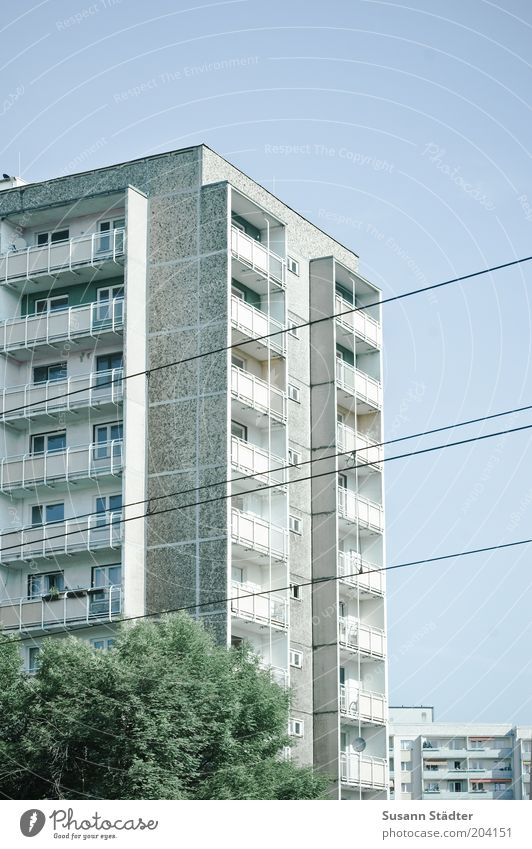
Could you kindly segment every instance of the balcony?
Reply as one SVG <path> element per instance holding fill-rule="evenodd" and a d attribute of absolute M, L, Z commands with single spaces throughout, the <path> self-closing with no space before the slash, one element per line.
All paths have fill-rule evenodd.
<path fill-rule="evenodd" d="M 23 632 L 36 630 L 45 631 L 75 623 L 95 624 L 101 622 L 114 622 L 122 613 L 122 589 L 116 585 L 104 589 L 78 588 L 62 592 L 54 599 L 50 595 L 37 598 L 21 598 L 0 603 L 0 629 Z"/>
<path fill-rule="evenodd" d="M 259 556 L 271 557 L 276 560 L 282 561 L 286 559 L 288 551 L 288 534 L 287 530 L 266 521 L 252 514 L 233 508 L 231 512 L 231 527 L 232 541 L 243 548 L 248 552 L 256 552 Z"/>
<path fill-rule="evenodd" d="M 44 559 L 64 555 L 69 556 L 76 553 L 107 549 L 119 549 L 122 543 L 122 512 L 115 512 L 103 514 L 95 514 L 79 519 L 74 518 L 44 525 L 31 526 L 10 530 L 4 530 L 0 535 L 0 563 L 26 562 L 30 560 Z"/>
<path fill-rule="evenodd" d="M 338 325 L 349 333 L 353 333 L 370 347 L 376 349 L 380 349 L 382 342 L 381 325 L 366 312 L 361 309 L 355 312 L 351 311 L 355 308 L 353 304 L 336 294 L 335 303 L 335 314 L 344 313 L 348 314 L 340 316 L 336 319 Z"/>
<path fill-rule="evenodd" d="M 502 791 L 474 791 L 454 792 L 446 790 L 436 791 L 438 790 L 423 790 L 423 799 L 428 799 L 438 801 L 451 801 L 456 802 L 460 801 L 481 800 L 507 800 L 515 798 L 511 789 L 510 789 Z"/>
<path fill-rule="evenodd" d="M 281 687 L 285 689 L 289 687 L 289 673 L 288 669 L 275 666 L 271 666 L 264 662 L 260 662 L 260 667 L 269 672 L 272 680 Z"/>
<path fill-rule="evenodd" d="M 249 345 L 249 340 L 267 336 L 273 333 L 280 334 L 269 339 L 263 339 L 254 344 L 254 355 L 259 359 L 267 359 L 268 349 L 275 355 L 286 356 L 286 334 L 284 325 L 280 322 L 241 299 L 232 294 L 231 299 L 231 321 L 234 332 L 232 340 L 236 343 L 248 343 L 245 350 L 251 352 L 253 346 Z"/>
<path fill-rule="evenodd" d="M 20 318 L 8 319 L 0 323 L 0 352 L 6 353 L 25 352 L 27 357 L 31 357 L 33 349 L 39 346 L 57 347 L 59 343 L 70 342 L 76 343 L 85 338 L 101 338 L 103 334 L 122 334 L 124 324 L 124 297 L 116 297 L 112 301 L 91 303 L 86 305 L 25 316 Z"/>
<path fill-rule="evenodd" d="M 340 775 L 342 783 L 363 787 L 374 788 L 385 788 L 386 784 L 387 764 L 385 759 L 378 758 L 360 755 L 355 753 L 342 753 L 340 760 Z"/>
<path fill-rule="evenodd" d="M 384 573 L 381 571 L 375 571 L 378 567 L 368 563 L 362 559 L 360 555 L 356 553 L 347 553 L 338 551 L 338 574 L 342 582 L 358 588 L 360 592 L 369 594 L 382 596 L 384 593 Z"/>
<path fill-rule="evenodd" d="M 345 685 L 340 685 L 340 712 L 347 717 L 377 724 L 385 724 L 387 717 L 386 701 L 384 696 L 378 693 L 346 687 Z"/>
<path fill-rule="evenodd" d="M 231 389 L 233 398 L 254 410 L 272 418 L 281 423 L 285 423 L 287 418 L 286 403 L 286 394 L 269 383 L 251 373 L 232 365 L 231 370 Z"/>
<path fill-rule="evenodd" d="M 14 285 L 45 276 L 56 279 L 58 275 L 70 272 L 71 276 L 79 275 L 80 269 L 86 268 L 94 274 L 94 270 L 108 273 L 117 263 L 123 263 L 126 237 L 125 228 L 119 228 L 109 232 L 92 234 L 57 242 L 50 242 L 44 245 L 32 246 L 8 252 L 0 257 L 0 283 Z"/>
<path fill-rule="evenodd" d="M 244 584 L 233 581 L 231 595 L 231 611 L 234 616 L 250 621 L 257 622 L 263 625 L 270 625 L 277 628 L 286 629 L 288 625 L 288 598 L 270 593 L 260 595 L 260 588 L 253 584 Z"/>
<path fill-rule="evenodd" d="M 342 404 L 350 409 L 353 407 L 353 402 L 356 398 L 358 412 L 374 412 L 382 409 L 382 386 L 380 382 L 352 366 L 344 360 L 336 358 L 336 378 Z"/>
<path fill-rule="evenodd" d="M 385 633 L 382 629 L 361 623 L 359 620 L 349 617 L 339 617 L 339 641 L 342 647 L 368 656 L 384 658 L 385 654 L 386 648 Z"/>
<path fill-rule="evenodd" d="M 248 481 L 242 481 L 242 484 L 247 483 L 253 488 L 262 483 L 269 485 L 275 484 L 285 487 L 286 481 L 286 461 L 251 443 L 236 437 L 231 436 L 231 456 L 233 469 L 243 476 L 252 475 L 252 479 Z"/>
<path fill-rule="evenodd" d="M 384 455 L 384 447 L 342 423 L 337 422 L 337 438 L 338 450 L 341 452 L 357 452 L 356 457 L 356 464 L 370 464 L 381 471 Z"/>
<path fill-rule="evenodd" d="M 285 288 L 286 274 L 286 265 L 284 259 L 269 250 L 261 243 L 250 237 L 238 228 L 231 226 L 231 251 L 234 258 L 246 269 L 251 269 L 259 275 L 274 282 L 281 288 Z"/>
<path fill-rule="evenodd" d="M 383 509 L 381 505 L 371 501 L 342 486 L 338 486 L 338 510 L 340 517 L 348 522 L 357 523 L 373 532 L 382 533 L 384 529 Z"/>
<path fill-rule="evenodd" d="M 0 462 L 0 491 L 7 494 L 22 490 L 32 490 L 41 486 L 56 487 L 63 484 L 66 488 L 70 484 L 82 480 L 91 481 L 104 476 L 120 476 L 123 468 L 123 440 L 114 440 L 107 443 L 96 443 L 68 448 L 62 451 L 51 451 L 39 454 L 25 454 L 18 457 L 3 458 Z"/>
<path fill-rule="evenodd" d="M 0 396 L 0 420 L 11 423 L 28 420 L 42 416 L 53 417 L 83 408 L 101 408 L 107 405 L 117 405 L 123 401 L 123 369 L 118 368 L 108 371 L 92 372 L 71 377 L 64 380 L 55 380 L 39 383 L 32 383 L 3 389 Z"/>

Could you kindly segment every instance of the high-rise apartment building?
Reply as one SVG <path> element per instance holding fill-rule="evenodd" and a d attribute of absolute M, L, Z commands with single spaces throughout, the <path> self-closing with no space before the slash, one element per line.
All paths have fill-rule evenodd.
<path fill-rule="evenodd" d="M 434 707 L 390 707 L 389 732 L 390 797 L 399 800 L 505 800 L 530 798 L 530 775 L 532 727 L 497 723 L 440 723 L 434 721 Z"/>
<path fill-rule="evenodd" d="M 381 323 L 378 290 L 358 273 L 358 257 L 203 145 L 39 183 L 0 182 L 0 315 L 2 461 L 0 471 L 0 622 L 6 632 L 20 634 L 27 670 L 35 669 L 42 637 L 72 632 L 99 648 L 110 647 L 118 620 L 188 606 L 226 645 L 249 641 L 280 685 L 292 687 L 292 756 L 331 776 L 331 798 L 387 798 L 387 763 L 384 575 L 374 569 L 384 565 L 382 455 Z"/>

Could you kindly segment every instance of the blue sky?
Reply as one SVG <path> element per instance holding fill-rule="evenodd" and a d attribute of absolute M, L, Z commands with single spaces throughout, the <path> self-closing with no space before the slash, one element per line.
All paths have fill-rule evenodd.
<path fill-rule="evenodd" d="M 532 7 L 524 0 L 431 1 L 331 0 L 327 3 L 242 0 L 214 3 L 120 0 L 22 2 L 3 10 L 1 169 L 35 181 L 204 141 L 361 255 L 361 271 L 390 295 L 532 253 L 532 207 L 530 119 Z M 393 704 L 435 704 L 438 719 L 532 722 L 531 591 L 532 547 L 525 547 L 398 571 L 389 576 L 390 691 Z M 530 403 L 530 282 L 532 263 L 385 307 L 385 431 L 390 438 Z M 386 464 L 389 564 L 532 536 L 531 430 L 519 434 Z M 532 414 L 521 415 L 453 432 L 448 439 L 529 423 Z M 408 443 L 412 449 L 446 441 L 441 437 Z"/>

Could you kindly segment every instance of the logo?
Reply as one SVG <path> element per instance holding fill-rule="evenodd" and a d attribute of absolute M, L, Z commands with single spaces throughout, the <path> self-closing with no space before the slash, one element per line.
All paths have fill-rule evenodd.
<path fill-rule="evenodd" d="M 37 809 L 31 809 L 23 813 L 20 819 L 20 829 L 23 835 L 27 837 L 33 837 L 40 833 L 44 826 L 46 821 L 45 813 Z"/>

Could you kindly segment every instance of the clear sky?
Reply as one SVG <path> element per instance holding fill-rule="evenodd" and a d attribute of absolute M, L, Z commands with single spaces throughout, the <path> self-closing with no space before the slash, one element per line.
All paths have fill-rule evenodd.
<path fill-rule="evenodd" d="M 532 253 L 531 68 L 532 6 L 525 0 L 408 0 L 330 0 L 195 2 L 191 0 L 45 0 L 5 5 L 0 30 L 2 40 L 1 171 L 20 172 L 27 181 L 40 180 L 204 141 L 361 255 L 361 271 L 390 295 Z M 437 719 L 532 722 L 532 545 L 398 571 L 389 576 L 390 701 L 394 704 L 435 704 Z M 530 303 L 532 263 L 385 307 L 385 432 L 391 438 L 530 403 Z M 532 536 L 532 431 L 386 464 L 388 563 L 393 564 Z M 532 422 L 532 413 L 409 443 L 388 454 Z"/>

